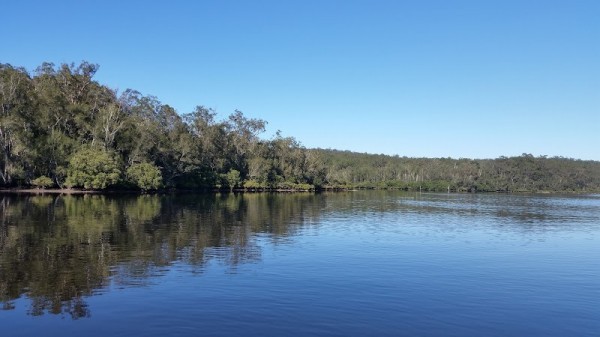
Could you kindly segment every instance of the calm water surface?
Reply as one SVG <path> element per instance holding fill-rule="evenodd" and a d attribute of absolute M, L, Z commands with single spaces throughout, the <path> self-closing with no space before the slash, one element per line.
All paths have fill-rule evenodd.
<path fill-rule="evenodd" d="M 291 194 L 197 195 L 120 197 L 96 196 L 28 196 L 0 195 L 0 325 L 7 336 L 191 336 L 600 336 L 600 195 L 572 196 L 501 195 L 491 194 L 414 194 L 378 191 L 361 191 L 330 194 Z"/>

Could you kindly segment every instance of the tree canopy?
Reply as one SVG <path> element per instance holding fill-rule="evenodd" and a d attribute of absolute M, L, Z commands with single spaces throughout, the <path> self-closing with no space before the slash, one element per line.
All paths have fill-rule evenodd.
<path fill-rule="evenodd" d="M 76 65 L 44 63 L 33 72 L 7 64 L 0 64 L 0 187 L 32 186 L 45 188 L 70 187 L 89 189 L 124 188 L 134 187 L 143 190 L 170 188 L 201 190 L 244 188 L 250 190 L 290 189 L 307 190 L 326 188 L 391 188 L 439 191 L 600 191 L 600 162 L 557 157 L 535 157 L 527 153 L 517 157 L 490 159 L 411 158 L 306 148 L 292 137 L 284 137 L 279 133 L 269 139 L 262 138 L 267 122 L 261 119 L 250 118 L 237 110 L 220 120 L 215 110 L 199 105 L 191 112 L 181 114 L 155 97 L 130 89 L 119 92 L 92 79 L 100 66 L 87 62 Z"/>

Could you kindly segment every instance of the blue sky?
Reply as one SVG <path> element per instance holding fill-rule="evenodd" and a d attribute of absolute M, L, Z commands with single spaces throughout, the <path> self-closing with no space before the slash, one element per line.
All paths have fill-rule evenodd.
<path fill-rule="evenodd" d="M 306 146 L 420 157 L 491 158 L 527 153 L 600 160 L 600 1 L 508 1 L 384 1 L 380 0 L 226 1 L 35 1 L 21 0 L 2 3 L 0 62 L 33 70 L 45 60 L 58 64 L 85 61 L 101 64 L 95 80 L 116 89 L 134 88 L 175 107 L 181 113 L 191 112 L 197 104 L 214 108 L 223 118 L 238 108 L 249 116 L 269 121 L 266 137 L 281 129 L 283 136 L 293 136 Z"/>

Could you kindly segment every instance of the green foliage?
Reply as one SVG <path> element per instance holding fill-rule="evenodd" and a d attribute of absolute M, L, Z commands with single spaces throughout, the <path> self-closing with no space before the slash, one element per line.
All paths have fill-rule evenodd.
<path fill-rule="evenodd" d="M 367 188 L 433 191 L 600 191 L 600 162 L 556 157 L 535 157 L 529 153 L 517 157 L 477 160 L 441 158 L 413 158 L 305 148 L 292 137 L 284 137 L 278 132 L 271 140 L 258 137 L 265 129 L 266 121 L 247 117 L 238 110 L 220 121 L 215 110 L 200 106 L 190 113 L 179 114 L 175 109 L 153 97 L 129 89 L 120 94 L 92 79 L 99 66 L 84 61 L 80 65 L 43 63 L 32 75 L 22 68 L 0 63 L 0 187 L 10 187 L 29 183 L 34 177 L 46 176 L 60 187 L 64 185 L 95 189 L 103 189 L 119 183 L 121 163 L 128 167 L 127 182 L 145 190 L 161 187 L 209 190 L 222 186 L 231 189 L 242 186 L 250 190 L 282 189 L 287 190 L 303 190 L 317 188 Z M 138 167 L 136 163 L 148 163 Z"/>
<path fill-rule="evenodd" d="M 82 187 L 86 189 L 104 189 L 111 185 L 115 185 L 119 180 L 121 172 L 116 159 L 111 153 L 103 150 L 88 148 L 83 148 L 73 155 L 70 161 L 66 185 L 69 187 Z"/>
<path fill-rule="evenodd" d="M 135 163 L 128 168 L 126 172 L 127 180 L 139 188 L 143 190 L 151 190 L 160 188 L 162 185 L 162 176 L 159 168 L 152 164 L 148 163 Z"/>
<path fill-rule="evenodd" d="M 315 188 L 313 185 L 305 183 L 295 183 L 293 182 L 285 181 L 277 184 L 277 189 L 283 190 L 294 191 L 304 191 L 315 190 Z"/>
<path fill-rule="evenodd" d="M 10 65 L 0 63 L 0 182 L 4 185 L 20 184 L 25 180 L 32 178 L 27 166 L 35 155 L 34 135 L 37 131 L 37 126 L 34 119 L 36 107 L 35 95 L 29 74 L 22 68 L 15 68 Z"/>
<path fill-rule="evenodd" d="M 324 161 L 326 173 L 327 188 L 391 188 L 418 191 L 429 191 L 492 192 L 499 191 L 503 192 L 574 191 L 600 191 L 600 161 L 584 161 L 558 157 L 535 157 L 529 154 L 507 158 L 474 160 L 470 159 L 434 158 L 413 158 L 355 153 L 346 151 L 326 150 L 310 150 L 319 152 Z"/>
<path fill-rule="evenodd" d="M 230 190 L 231 191 L 237 186 L 241 183 L 240 174 L 239 170 L 231 169 L 228 173 L 223 176 L 224 179 L 226 183 Z"/>
<path fill-rule="evenodd" d="M 39 188 L 49 188 L 53 186 L 55 184 L 54 183 L 51 178 L 45 176 L 41 176 L 37 178 L 33 180 L 32 179 L 31 185 L 35 186 Z"/>
<path fill-rule="evenodd" d="M 258 181 L 252 179 L 244 182 L 243 187 L 247 190 L 253 191 L 266 189 L 268 187 L 266 184 L 258 182 Z"/>

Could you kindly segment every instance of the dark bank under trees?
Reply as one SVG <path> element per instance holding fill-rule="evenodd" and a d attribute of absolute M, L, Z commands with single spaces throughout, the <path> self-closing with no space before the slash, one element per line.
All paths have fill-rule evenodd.
<path fill-rule="evenodd" d="M 0 63 L 0 187 L 76 188 L 97 190 L 114 189 L 153 190 L 167 188 L 198 190 L 224 189 L 269 190 L 306 190 L 328 188 L 390 188 L 432 191 L 600 191 L 600 162 L 577 160 L 559 157 L 537 157 L 527 154 L 516 157 L 478 160 L 441 158 L 412 158 L 304 148 L 295 138 L 277 135 L 269 139 L 261 138 L 267 122 L 261 119 L 249 118 L 239 111 L 235 111 L 225 119 L 218 119 L 215 111 L 199 105 L 193 112 L 181 114 L 152 96 L 147 96 L 130 89 L 118 92 L 93 80 L 99 65 L 83 62 L 78 65 L 44 63 L 31 73 L 24 69 Z"/>

